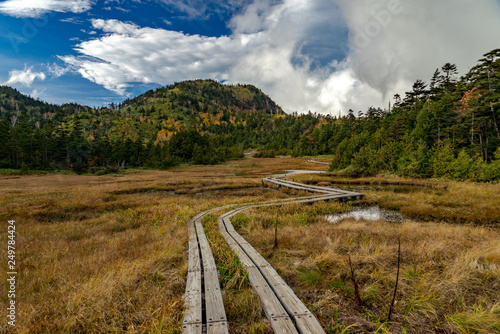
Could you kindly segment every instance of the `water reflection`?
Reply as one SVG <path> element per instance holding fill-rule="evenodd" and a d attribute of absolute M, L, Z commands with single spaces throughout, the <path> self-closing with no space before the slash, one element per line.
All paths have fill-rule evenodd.
<path fill-rule="evenodd" d="M 348 218 L 353 218 L 357 220 L 363 219 L 368 220 L 377 220 L 382 219 L 389 222 L 402 222 L 404 219 L 400 212 L 393 210 L 382 209 L 377 206 L 358 206 L 352 208 L 350 212 L 341 214 L 327 215 L 326 218 L 331 222 L 335 223 L 343 219 Z"/>

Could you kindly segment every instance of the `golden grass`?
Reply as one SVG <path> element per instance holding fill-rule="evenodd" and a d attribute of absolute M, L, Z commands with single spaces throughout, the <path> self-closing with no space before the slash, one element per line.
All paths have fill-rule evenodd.
<path fill-rule="evenodd" d="M 60 175 L 26 176 L 0 176 L 0 219 L 5 223 L 13 218 L 17 221 L 18 320 L 16 331 L 20 333 L 179 333 L 183 314 L 182 305 L 187 267 L 187 221 L 201 211 L 232 203 L 244 203 L 288 197 L 293 194 L 262 188 L 261 177 L 288 169 L 326 169 L 326 166 L 312 164 L 303 159 L 245 159 L 216 166 L 191 166 L 165 171 L 147 171 L 120 177 Z M 246 237 L 263 252 L 318 316 L 329 333 L 339 332 L 354 324 L 347 332 L 403 332 L 406 327 L 409 332 L 433 332 L 435 326 L 451 331 L 468 333 L 497 331 L 500 255 L 498 230 L 484 227 L 412 222 L 397 224 L 344 221 L 336 225 L 326 223 L 321 217 L 324 213 L 346 210 L 346 206 L 338 204 L 318 204 L 310 206 L 290 205 L 279 208 L 254 209 L 236 217 L 235 224 Z M 498 186 L 448 183 L 454 194 L 426 192 L 403 194 L 387 192 L 366 192 L 368 201 L 412 211 L 431 220 L 440 215 L 451 220 L 454 216 L 492 224 L 498 212 Z M 244 274 L 213 225 L 207 220 L 207 234 L 214 248 L 220 270 L 226 264 L 224 284 L 226 313 L 231 320 L 231 333 L 269 333 L 270 329 L 263 316 L 259 300 L 245 281 Z M 400 285 L 393 324 L 380 327 L 387 309 L 395 277 L 397 238 L 402 236 L 403 257 Z M 355 308 L 347 267 L 347 257 L 350 253 L 361 288 L 361 294 L 366 306 L 362 311 Z M 272 251 L 275 223 L 278 225 L 279 250 Z M 1 322 L 0 332 L 8 332 L 7 322 Z M 7 228 L 0 230 L 0 239 L 5 241 Z M 3 292 L 0 298 L 1 305 L 6 305 L 7 297 Z M 6 259 L 6 247 L 0 247 L 1 258 Z M 312 176 L 311 183 L 327 176 Z M 0 288 L 6 292 L 5 280 L 1 280 Z M 3 260 L 0 270 L 7 271 Z"/>
<path fill-rule="evenodd" d="M 334 188 L 336 183 L 355 185 L 366 185 L 361 191 L 366 195 L 364 203 L 375 204 L 388 208 L 400 210 L 404 214 L 418 220 L 442 221 L 454 223 L 471 223 L 486 224 L 491 226 L 500 225 L 500 184 L 490 184 L 455 182 L 440 182 L 440 181 L 381 176 L 350 179 L 328 174 L 305 174 L 292 177 L 297 181 L 315 185 L 320 182 L 329 182 Z M 375 190 L 369 185 L 385 185 L 402 186 L 411 184 L 419 185 L 407 192 L 396 192 L 380 187 Z"/>
<path fill-rule="evenodd" d="M 383 330 L 389 333 L 417 333 L 434 332 L 436 328 L 467 333 L 491 333 L 498 332 L 500 321 L 498 298 L 500 292 L 500 231 L 484 227 L 435 223 L 406 222 L 397 224 L 388 222 L 345 219 L 336 224 L 329 223 L 320 216 L 325 204 L 316 204 L 302 209 L 307 215 L 306 222 L 302 221 L 300 210 L 292 205 L 279 208 L 264 208 L 248 210 L 245 216 L 240 215 L 237 220 L 246 222 L 238 227 L 243 236 L 263 254 L 317 315 L 326 329 L 330 328 L 332 333 L 339 332 L 350 325 L 357 324 L 349 330 L 358 333 L 372 333 Z M 384 324 L 394 287 L 397 268 L 397 239 L 401 237 L 402 251 L 401 271 L 395 313 L 392 324 Z M 352 260 L 364 306 L 360 310 L 355 303 L 348 261 L 349 255 Z M 279 248 L 273 251 L 274 231 L 265 221 L 279 221 Z M 339 204 L 333 203 L 327 212 L 344 210 Z"/>
<path fill-rule="evenodd" d="M 253 159 L 229 163 L 225 166 L 193 167 L 163 171 L 149 171 L 120 177 L 59 175 L 0 177 L 1 206 L 0 219 L 5 223 L 13 218 L 17 223 L 17 270 L 19 274 L 17 308 L 18 323 L 15 330 L 20 333 L 66 333 L 85 332 L 98 333 L 121 332 L 175 333 L 180 331 L 187 264 L 187 221 L 201 211 L 226 204 L 288 197 L 281 192 L 261 187 L 260 176 L 236 177 L 235 172 L 244 170 L 249 175 L 254 174 L 278 172 L 289 167 L 290 161 Z M 7 305 L 7 294 L 1 293 L 0 298 L 2 305 Z M 7 259 L 6 247 L 1 247 L 1 259 Z M 0 333 L 8 330 L 6 322 L 1 322 Z M 1 240 L 6 240 L 6 228 L 0 232 Z M 265 328 L 260 321 L 255 321 L 254 328 Z M 2 279 L 0 288 L 6 292 L 6 282 Z M 1 268 L 6 273 L 7 261 L 3 261 Z"/>

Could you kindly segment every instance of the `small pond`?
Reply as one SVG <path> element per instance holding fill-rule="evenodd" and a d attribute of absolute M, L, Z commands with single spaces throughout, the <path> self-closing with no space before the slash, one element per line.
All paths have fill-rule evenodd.
<path fill-rule="evenodd" d="M 357 220 L 363 219 L 368 220 L 377 220 L 382 219 L 389 222 L 401 222 L 405 220 L 399 211 L 393 210 L 382 209 L 377 206 L 356 206 L 351 208 L 350 212 L 340 214 L 328 215 L 326 217 L 329 221 L 335 223 L 343 219 L 348 218 L 353 218 Z"/>

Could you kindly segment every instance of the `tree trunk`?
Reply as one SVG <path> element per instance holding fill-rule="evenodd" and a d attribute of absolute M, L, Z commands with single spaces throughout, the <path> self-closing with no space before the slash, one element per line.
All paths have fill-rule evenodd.
<path fill-rule="evenodd" d="M 489 140 L 487 136 L 486 137 L 486 141 L 485 156 L 485 161 L 488 161 L 488 148 Z"/>
<path fill-rule="evenodd" d="M 496 134 L 498 139 L 500 139 L 500 134 L 496 120 L 495 112 L 493 106 L 492 102 L 490 102 L 490 108 L 492 113 L 495 130 Z M 489 89 L 490 93 L 493 93 L 494 91 L 492 86 L 490 70 L 489 69 L 487 70 Z"/>
<path fill-rule="evenodd" d="M 498 126 L 496 119 L 495 113 L 494 109 L 493 104 L 494 103 L 490 102 L 490 108 L 492 113 L 493 121 L 494 126 L 497 138 L 498 139 L 500 139 L 500 134 Z"/>
<path fill-rule="evenodd" d="M 483 137 L 481 132 L 479 135 L 480 142 L 481 152 L 482 160 L 485 161 L 484 147 L 483 142 Z"/>
<path fill-rule="evenodd" d="M 472 127 L 471 131 L 472 129 L 471 134 L 471 146 L 475 145 L 474 144 L 474 112 L 472 112 Z"/>

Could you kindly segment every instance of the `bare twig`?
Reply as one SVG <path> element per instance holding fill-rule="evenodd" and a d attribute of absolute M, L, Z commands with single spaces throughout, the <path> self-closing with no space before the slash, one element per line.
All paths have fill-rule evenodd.
<path fill-rule="evenodd" d="M 398 237 L 398 253 L 397 270 L 397 274 L 395 286 L 393 296 L 388 315 L 387 320 L 387 321 L 391 321 L 391 318 L 395 301 L 396 296 L 397 292 L 399 278 L 400 266 L 401 252 L 401 248 L 400 237 Z"/>
<path fill-rule="evenodd" d="M 278 224 L 279 223 L 275 222 L 275 238 L 274 242 L 273 251 L 277 249 L 278 247 Z"/>
<path fill-rule="evenodd" d="M 359 292 L 359 287 L 356 281 L 354 271 L 353 269 L 350 254 L 349 257 L 349 264 L 351 272 L 351 279 L 353 283 L 354 287 L 354 290 L 355 298 L 360 308 L 362 307 L 362 301 Z"/>

